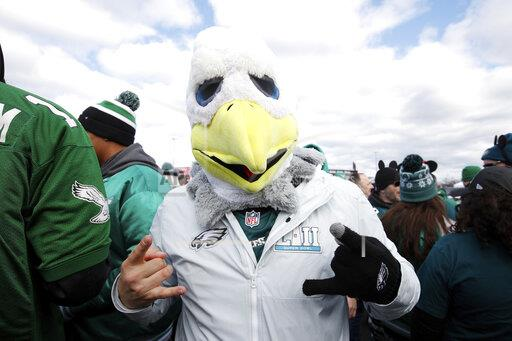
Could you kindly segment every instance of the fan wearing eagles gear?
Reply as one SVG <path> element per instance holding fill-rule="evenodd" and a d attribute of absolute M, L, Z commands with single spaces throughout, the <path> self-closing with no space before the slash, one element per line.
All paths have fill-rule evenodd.
<path fill-rule="evenodd" d="M 314 149 L 297 148 L 297 125 L 286 103 L 286 91 L 280 92 L 273 54 L 261 39 L 251 39 L 251 33 L 214 26 L 201 32 L 195 41 L 187 99 L 187 114 L 191 123 L 192 152 L 199 165 L 187 187 L 178 187 L 166 196 L 154 219 L 150 237 L 145 237 L 125 261 L 112 293 L 114 306 L 145 326 L 175 306 L 177 296 L 181 296 L 182 311 L 176 325 L 176 340 L 349 340 L 346 295 L 363 300 L 371 316 L 390 319 L 396 318 L 412 309 L 419 297 L 420 287 L 413 268 L 397 251 L 393 243 L 387 239 L 379 219 L 363 194 L 355 184 L 326 173 L 320 169 L 325 158 Z M 151 238 L 161 254 L 150 250 Z M 169 266 L 157 258 L 163 255 Z"/>
<path fill-rule="evenodd" d="M 65 305 L 80 304 L 93 297 L 100 291 L 108 272 L 109 228 L 109 214 L 99 167 L 94 151 L 84 130 L 72 115 L 56 104 L 24 90 L 0 82 L 0 192 L 3 196 L 0 207 L 0 294 L 2 301 L 0 312 L 0 340 L 59 340 L 65 338 L 61 318 L 56 304 Z M 0 49 L 0 79 L 3 80 L 3 61 Z"/>
<path fill-rule="evenodd" d="M 66 316 L 71 319 L 68 330 L 68 338 L 76 337 L 81 340 L 129 340 L 142 337 L 146 339 L 159 338 L 170 332 L 169 326 L 176 315 L 171 311 L 159 321 L 146 327 L 141 327 L 128 320 L 125 316 L 114 309 L 110 297 L 112 283 L 120 271 L 120 265 L 144 235 L 148 233 L 154 216 L 165 195 L 170 189 L 170 185 L 163 177 L 159 168 L 152 157 L 145 153 L 140 144 L 134 142 L 136 128 L 135 111 L 139 106 L 139 99 L 137 95 L 126 90 L 115 100 L 106 100 L 88 107 L 78 118 L 88 133 L 100 162 L 110 210 L 111 222 L 111 238 L 110 257 L 112 269 L 100 294 L 92 300 L 81 306 L 64 309 Z"/>

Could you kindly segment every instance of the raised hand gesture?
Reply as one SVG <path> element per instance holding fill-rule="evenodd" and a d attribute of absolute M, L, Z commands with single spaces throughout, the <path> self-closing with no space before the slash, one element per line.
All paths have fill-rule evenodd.
<path fill-rule="evenodd" d="M 339 223 L 334 223 L 329 229 L 340 245 L 336 250 L 330 266 L 336 275 L 332 278 L 322 279 L 307 279 L 303 285 L 303 291 L 305 295 L 323 294 L 334 295 L 344 295 L 380 304 L 386 304 L 391 302 L 396 298 L 401 280 L 400 264 L 386 247 L 377 239 L 373 237 L 362 236 Z"/>
<path fill-rule="evenodd" d="M 136 309 L 145 307 L 151 305 L 155 300 L 183 295 L 186 291 L 186 288 L 182 286 L 166 287 L 162 286 L 162 282 L 167 279 L 172 275 L 173 268 L 165 263 L 165 253 L 151 248 L 152 241 L 151 236 L 145 236 L 133 251 L 121 265 L 121 271 L 118 283 L 118 287 L 119 297 L 124 306 L 131 309 Z"/>

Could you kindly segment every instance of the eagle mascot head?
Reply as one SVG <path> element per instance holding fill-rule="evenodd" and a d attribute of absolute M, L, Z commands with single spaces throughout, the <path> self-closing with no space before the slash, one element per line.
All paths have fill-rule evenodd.
<path fill-rule="evenodd" d="M 285 101 L 279 87 L 279 79 L 275 69 L 275 57 L 263 40 L 251 36 L 247 32 L 221 27 L 211 27 L 198 34 L 194 45 L 187 96 L 187 112 L 192 128 L 191 138 L 193 155 L 203 169 L 210 175 L 224 182 L 250 193 L 259 192 L 277 176 L 290 157 L 297 141 L 298 136 L 296 123 Z"/>

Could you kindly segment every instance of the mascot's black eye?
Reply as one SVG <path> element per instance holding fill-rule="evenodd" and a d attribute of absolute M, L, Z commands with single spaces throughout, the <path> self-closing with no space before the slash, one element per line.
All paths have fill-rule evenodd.
<path fill-rule="evenodd" d="M 251 79 L 254 84 L 265 96 L 277 99 L 279 98 L 279 90 L 275 84 L 274 80 L 266 75 L 260 78 L 253 75 L 249 75 Z"/>
<path fill-rule="evenodd" d="M 199 86 L 196 92 L 196 100 L 198 104 L 204 107 L 205 106 L 212 101 L 215 96 L 221 89 L 221 84 L 223 79 L 221 77 L 217 77 L 205 81 Z"/>

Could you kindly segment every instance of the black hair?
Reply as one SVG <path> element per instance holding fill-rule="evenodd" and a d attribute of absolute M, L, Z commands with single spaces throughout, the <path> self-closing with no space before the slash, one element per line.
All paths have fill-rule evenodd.
<path fill-rule="evenodd" d="M 495 188 L 493 189 L 485 189 L 477 191 L 473 191 L 464 195 L 460 205 L 455 228 L 455 232 L 463 232 L 469 230 L 473 230 L 481 244 L 486 245 L 492 241 L 503 244 L 507 251 L 512 254 L 512 194 L 501 189 Z"/>
<path fill-rule="evenodd" d="M 5 82 L 4 76 L 5 72 L 4 59 L 1 46 L 0 44 L 0 82 L 6 83 Z"/>

